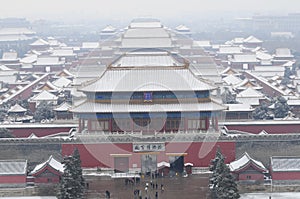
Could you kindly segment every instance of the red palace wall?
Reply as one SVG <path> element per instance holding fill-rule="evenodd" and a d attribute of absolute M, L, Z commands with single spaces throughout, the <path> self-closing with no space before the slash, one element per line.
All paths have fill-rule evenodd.
<path fill-rule="evenodd" d="M 133 164 L 137 164 L 137 167 L 141 167 L 141 154 L 146 154 L 145 152 L 133 153 L 133 147 L 132 143 L 118 143 L 82 144 L 70 144 L 66 143 L 62 145 L 62 154 L 63 156 L 72 154 L 75 148 L 78 148 L 81 156 L 82 163 L 82 167 L 92 168 L 95 167 L 107 167 L 114 168 L 114 157 L 129 157 L 129 168 L 133 168 Z M 169 162 L 169 155 L 173 153 L 177 154 L 181 154 L 185 155 L 184 160 L 185 163 L 189 162 L 194 164 L 195 167 L 206 167 L 210 165 L 210 161 L 214 158 L 217 147 L 221 147 L 220 148 L 225 157 L 225 162 L 228 163 L 235 160 L 235 142 L 220 142 L 214 143 L 204 142 L 206 143 L 198 142 L 189 143 L 187 142 L 174 142 L 172 143 L 166 143 L 166 147 L 165 151 L 158 152 L 154 152 L 157 156 L 157 162 L 165 161 Z"/>
<path fill-rule="evenodd" d="M 272 179 L 275 180 L 300 180 L 300 172 L 272 172 Z"/>
<path fill-rule="evenodd" d="M 20 138 L 26 138 L 30 136 L 33 132 L 36 136 L 41 137 L 51 135 L 63 132 L 69 132 L 73 126 L 67 127 L 57 127 L 51 126 L 51 128 L 42 126 L 37 128 L 36 127 L 32 127 L 16 128 L 10 127 L 6 128 L 9 129 L 14 136 Z"/>
<path fill-rule="evenodd" d="M 8 175 L 4 176 L 0 176 L 0 184 L 17 184 L 26 183 L 26 175 Z"/>
<path fill-rule="evenodd" d="M 252 174 L 248 173 L 250 174 L 241 174 L 239 175 L 239 179 L 237 180 L 246 181 L 251 180 L 251 181 L 255 180 L 259 181 L 263 181 L 264 179 L 264 175 L 262 174 Z M 249 178 L 248 180 L 247 176 L 251 176 L 250 180 Z"/>
<path fill-rule="evenodd" d="M 300 124 L 285 124 L 287 125 L 282 124 L 278 125 L 274 124 L 266 125 L 260 124 L 256 124 L 250 125 L 252 124 L 244 125 L 227 125 L 225 124 L 228 130 L 235 130 L 247 132 L 251 133 L 258 134 L 263 130 L 270 134 L 274 134 L 291 133 L 300 133 Z"/>

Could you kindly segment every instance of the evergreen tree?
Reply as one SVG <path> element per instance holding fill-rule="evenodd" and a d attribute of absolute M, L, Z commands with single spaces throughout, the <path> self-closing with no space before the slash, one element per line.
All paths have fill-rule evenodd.
<path fill-rule="evenodd" d="M 237 185 L 233 176 L 230 172 L 230 171 L 229 167 L 225 164 L 224 157 L 221 152 L 219 148 L 216 153 L 216 157 L 211 161 L 212 163 L 210 167 L 210 169 L 213 173 L 210 179 L 211 187 L 212 198 L 217 199 L 238 199 L 240 196 L 238 192 Z"/>
<path fill-rule="evenodd" d="M 42 102 L 38 105 L 33 117 L 37 122 L 39 122 L 44 119 L 50 119 L 54 117 L 53 108 L 52 109 L 52 104 L 48 104 L 47 102 Z"/>
<path fill-rule="evenodd" d="M 268 112 L 269 111 L 268 106 L 266 103 L 262 103 L 262 105 L 258 107 L 253 111 L 252 116 L 254 119 L 263 120 L 261 119 L 266 119 L 270 118 L 270 116 Z"/>
<path fill-rule="evenodd" d="M 225 90 L 224 91 L 221 95 L 222 99 L 222 102 L 225 104 L 237 104 L 236 97 L 227 87 L 224 87 Z"/>
<path fill-rule="evenodd" d="M 280 96 L 281 97 L 278 97 L 275 103 L 274 116 L 277 118 L 283 118 L 287 116 L 290 109 L 289 104 L 288 106 L 287 101 L 284 97 Z"/>
<path fill-rule="evenodd" d="M 85 190 L 85 186 L 84 179 L 82 175 L 82 173 L 80 157 L 79 153 L 77 149 L 76 148 L 72 156 L 67 156 L 65 157 L 63 162 L 64 166 L 64 173 L 60 182 L 59 189 L 58 198 L 61 199 L 82 199 L 84 195 Z"/>
<path fill-rule="evenodd" d="M 219 161 L 219 168 L 220 172 L 222 169 L 222 172 L 218 179 L 219 179 L 219 185 L 217 188 L 217 198 L 220 199 L 236 199 L 240 198 L 240 196 L 238 192 L 237 185 L 233 176 L 230 172 L 230 170 L 228 166 L 224 163 L 224 159 L 221 159 L 221 161 Z"/>
<path fill-rule="evenodd" d="M 0 138 L 14 138 L 15 137 L 11 132 L 11 131 L 5 128 L 0 128 Z"/>
<path fill-rule="evenodd" d="M 290 78 L 291 74 L 292 76 L 293 74 L 292 70 L 288 67 L 285 67 L 284 75 L 282 80 L 281 83 L 282 85 L 286 85 L 290 83 L 291 82 Z"/>
<path fill-rule="evenodd" d="M 85 182 L 82 173 L 81 163 L 80 156 L 79 152 L 77 148 L 76 147 L 73 154 L 74 172 L 74 176 L 75 180 L 79 183 L 76 184 L 77 196 L 75 197 L 79 198 L 82 198 L 85 190 Z"/>

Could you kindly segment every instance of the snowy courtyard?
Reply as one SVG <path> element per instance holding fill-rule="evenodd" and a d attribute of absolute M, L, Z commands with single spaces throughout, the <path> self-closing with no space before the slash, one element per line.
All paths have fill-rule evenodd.
<path fill-rule="evenodd" d="M 271 197 L 271 199 L 293 199 L 300 198 L 300 192 L 287 192 L 285 193 L 255 193 L 241 194 L 241 199 L 270 199 L 270 195 Z"/>

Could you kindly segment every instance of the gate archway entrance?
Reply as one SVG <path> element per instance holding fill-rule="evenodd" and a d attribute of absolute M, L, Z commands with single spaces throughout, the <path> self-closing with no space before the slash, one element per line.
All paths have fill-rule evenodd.
<path fill-rule="evenodd" d="M 179 173 L 179 174 L 183 173 L 184 169 L 184 155 L 186 154 L 171 154 L 173 155 L 169 155 L 170 168 L 170 172 L 171 176 L 173 174 Z"/>
<path fill-rule="evenodd" d="M 142 173 L 148 174 L 152 172 L 155 172 L 157 169 L 157 155 L 155 154 L 142 154 L 141 157 L 141 169 Z"/>

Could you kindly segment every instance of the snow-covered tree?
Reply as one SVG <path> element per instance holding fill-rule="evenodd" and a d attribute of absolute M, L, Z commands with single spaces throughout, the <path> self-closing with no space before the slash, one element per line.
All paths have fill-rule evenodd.
<path fill-rule="evenodd" d="M 212 164 L 211 163 L 210 169 L 213 173 L 210 179 L 211 187 L 212 198 L 217 199 L 236 199 L 240 198 L 240 196 L 238 192 L 237 185 L 235 181 L 234 177 L 230 172 L 230 171 L 229 167 L 225 164 L 224 157 L 221 152 L 220 149 L 217 149 L 216 156 L 211 162 Z"/>
<path fill-rule="evenodd" d="M 60 181 L 58 197 L 60 199 L 82 199 L 84 195 L 85 190 L 85 186 L 84 179 L 82 175 L 82 172 L 80 158 L 79 152 L 76 148 L 72 156 L 67 156 L 65 157 L 63 162 L 64 166 L 64 172 Z"/>
<path fill-rule="evenodd" d="M 225 104 L 235 104 L 237 103 L 236 99 L 236 95 L 231 92 L 227 87 L 224 87 L 225 90 L 224 91 L 221 95 L 222 99 L 222 102 Z"/>
<path fill-rule="evenodd" d="M 255 119 L 261 120 L 264 119 L 268 119 L 270 117 L 268 105 L 266 103 L 262 103 L 262 105 L 258 107 L 253 111 L 252 116 Z"/>
<path fill-rule="evenodd" d="M 281 96 L 277 98 L 275 103 L 274 112 L 274 116 L 277 118 L 283 118 L 287 116 L 290 109 L 289 105 L 287 104 L 287 100 L 283 97 Z"/>
<path fill-rule="evenodd" d="M 39 122 L 44 119 L 49 119 L 54 118 L 53 108 L 52 105 L 46 102 L 42 102 L 38 105 L 33 117 L 37 122 Z"/>
<path fill-rule="evenodd" d="M 0 128 L 0 138 L 14 138 L 15 137 L 11 132 L 11 131 L 5 128 Z"/>
<path fill-rule="evenodd" d="M 80 156 L 79 152 L 77 148 L 75 148 L 73 155 L 74 171 L 74 176 L 75 180 L 79 183 L 76 184 L 77 194 L 77 198 L 82 198 L 85 190 L 85 182 L 82 173 L 81 163 Z"/>

